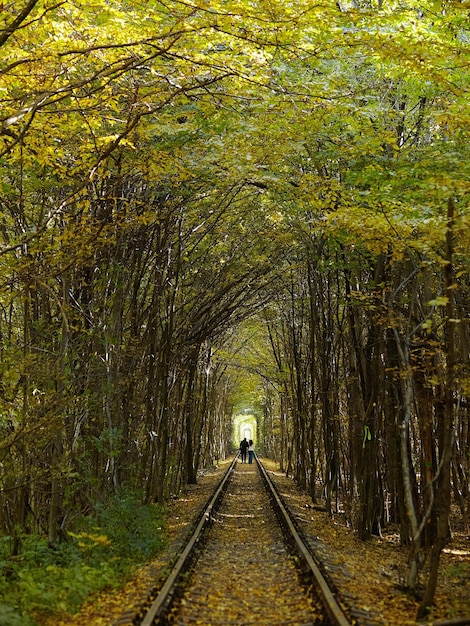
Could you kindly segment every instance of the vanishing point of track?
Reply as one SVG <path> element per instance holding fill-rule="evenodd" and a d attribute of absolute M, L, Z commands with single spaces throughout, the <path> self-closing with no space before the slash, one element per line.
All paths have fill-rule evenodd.
<path fill-rule="evenodd" d="M 300 537 L 295 524 L 259 459 L 251 465 L 241 463 L 235 458 L 204 510 L 194 531 L 157 596 L 146 610 L 133 624 L 144 626 L 171 624 L 177 626 L 201 624 L 206 626 L 236 624 L 240 626 L 251 624 L 270 626 L 319 626 L 349 626 L 351 622 L 322 573 L 316 560 Z"/>

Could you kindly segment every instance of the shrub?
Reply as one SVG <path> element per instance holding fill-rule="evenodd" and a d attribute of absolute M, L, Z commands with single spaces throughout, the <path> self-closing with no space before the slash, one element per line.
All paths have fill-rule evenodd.
<path fill-rule="evenodd" d="M 14 559 L 9 558 L 0 552 L 0 596 L 3 602 L 0 606 L 0 626 L 34 626 L 34 616 L 70 613 L 74 613 L 91 593 L 120 584 L 137 566 L 158 553 L 164 542 L 161 509 L 153 505 L 140 505 L 138 495 L 126 493 L 114 498 L 108 506 L 100 505 L 93 516 L 80 520 L 75 531 L 68 533 L 68 540 L 53 548 L 48 545 L 45 538 L 30 536 L 24 539 L 22 554 Z M 8 543 L 0 542 L 0 546 Z"/>

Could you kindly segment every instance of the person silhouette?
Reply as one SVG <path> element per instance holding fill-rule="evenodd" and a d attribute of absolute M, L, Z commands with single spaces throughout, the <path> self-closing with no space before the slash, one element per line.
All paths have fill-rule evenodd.
<path fill-rule="evenodd" d="M 247 450 L 249 446 L 249 444 L 246 438 L 246 436 L 240 443 L 240 450 L 242 463 L 245 463 L 247 458 Z"/>

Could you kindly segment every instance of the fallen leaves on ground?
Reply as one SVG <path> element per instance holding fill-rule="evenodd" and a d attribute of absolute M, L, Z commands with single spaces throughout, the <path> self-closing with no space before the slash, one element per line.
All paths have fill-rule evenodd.
<path fill-rule="evenodd" d="M 166 511 L 166 522 L 165 529 L 168 540 L 168 546 L 161 555 L 146 566 L 139 569 L 121 589 L 105 591 L 90 598 L 76 615 L 66 615 L 60 618 L 50 617 L 41 621 L 41 626 L 108 626 L 119 620 L 120 626 L 132 625 L 132 616 L 141 602 L 143 597 L 147 596 L 158 584 L 157 578 L 164 570 L 168 569 L 174 555 L 176 545 L 181 543 L 189 531 L 191 525 L 195 520 L 204 506 L 229 465 L 230 460 L 222 463 L 200 476 L 198 484 L 188 486 L 180 497 L 169 502 Z M 122 617 L 126 614 L 130 614 L 128 622 Z"/>
<path fill-rule="evenodd" d="M 331 575 L 338 578 L 338 585 L 354 602 L 358 608 L 375 615 L 378 623 L 388 626 L 409 626 L 417 624 L 415 619 L 419 603 L 403 591 L 403 582 L 406 576 L 408 549 L 400 545 L 397 534 L 385 533 L 381 538 L 375 537 L 366 542 L 360 541 L 354 531 L 345 525 L 343 515 L 330 517 L 327 513 L 313 508 L 311 498 L 300 491 L 290 478 L 285 477 L 272 462 L 264 461 L 273 480 L 280 490 L 287 504 L 295 513 L 305 533 L 317 536 L 321 545 L 321 551 L 326 553 L 333 568 L 340 567 Z M 455 527 L 452 543 L 442 555 L 435 607 L 429 617 L 430 624 L 436 620 L 470 616 L 470 545 L 468 534 Z"/>
<path fill-rule="evenodd" d="M 220 509 L 216 512 L 202 552 L 194 567 L 182 597 L 182 602 L 175 605 L 169 623 L 180 626 L 197 623 L 201 615 L 205 625 L 237 624 L 241 625 L 254 624 L 270 626 L 278 626 L 307 624 L 311 625 L 323 622 L 323 611 L 320 603 L 299 584 L 298 571 L 284 543 L 282 532 L 257 468 L 253 465 L 238 463 Z"/>
<path fill-rule="evenodd" d="M 401 546 L 394 535 L 387 535 L 364 542 L 358 540 L 354 531 L 346 526 L 341 515 L 330 518 L 327 514 L 312 507 L 311 499 L 297 488 L 291 479 L 280 473 L 274 462 L 262 460 L 282 492 L 287 505 L 295 511 L 298 519 L 311 535 L 317 537 L 331 564 L 340 568 L 342 589 L 347 591 L 358 607 L 377 616 L 377 622 L 386 626 L 414 626 L 418 603 L 402 591 L 401 585 L 406 569 L 407 549 Z M 77 615 L 58 620 L 50 619 L 44 622 L 44 626 L 110 626 L 132 608 L 155 583 L 155 572 L 167 566 L 175 543 L 181 541 L 227 467 L 228 462 L 223 462 L 219 468 L 201 477 L 197 485 L 189 487 L 181 498 L 170 503 L 167 514 L 167 527 L 169 546 L 159 558 L 148 566 L 140 569 L 122 589 L 101 594 L 91 599 Z M 453 541 L 442 555 L 440 574 L 435 607 L 429 621 L 470 615 L 470 547 L 468 534 L 455 528 Z M 238 565 L 231 563 L 230 567 L 236 570 Z M 124 626 L 126 621 L 119 621 Z"/>

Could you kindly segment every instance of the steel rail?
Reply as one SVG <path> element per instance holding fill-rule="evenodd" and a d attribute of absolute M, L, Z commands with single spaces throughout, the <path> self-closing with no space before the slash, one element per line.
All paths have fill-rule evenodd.
<path fill-rule="evenodd" d="M 196 527 L 184 549 L 159 592 L 142 621 L 140 622 L 140 626 L 151 626 L 159 616 L 171 596 L 182 573 L 188 561 L 191 557 L 194 548 L 201 536 L 203 531 L 210 521 L 212 511 L 220 499 L 237 462 L 239 454 L 237 454 L 226 472 L 217 489 L 201 514 L 199 522 Z"/>
<path fill-rule="evenodd" d="M 281 523 L 299 556 L 308 567 L 316 583 L 316 589 L 333 626 L 352 626 L 342 608 L 336 599 L 312 554 L 301 538 L 296 528 L 294 521 L 272 481 L 269 477 L 259 458 L 255 453 L 255 459 Z M 151 626 L 163 615 L 176 591 L 178 583 L 193 555 L 194 549 L 206 527 L 211 521 L 212 514 L 222 498 L 225 489 L 239 458 L 237 453 L 231 464 L 208 503 L 203 510 L 195 529 L 165 582 L 140 623 L 140 626 Z"/>
<path fill-rule="evenodd" d="M 275 502 L 276 507 L 294 542 L 297 550 L 301 557 L 308 566 L 314 578 L 318 588 L 319 593 L 329 617 L 335 626 L 351 626 L 352 622 L 348 618 L 332 592 L 327 582 L 310 551 L 301 538 L 296 528 L 291 515 L 282 500 L 276 488 L 267 473 L 259 458 L 255 455 L 259 469 L 268 488 Z"/>

